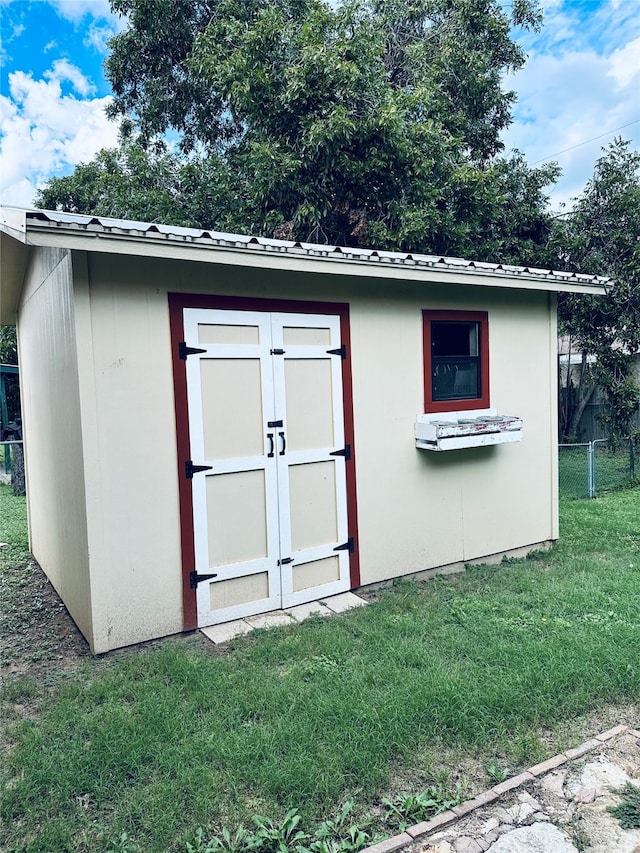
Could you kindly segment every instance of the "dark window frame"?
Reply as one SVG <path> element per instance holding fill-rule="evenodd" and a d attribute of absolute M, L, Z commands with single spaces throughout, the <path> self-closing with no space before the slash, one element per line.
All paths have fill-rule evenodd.
<path fill-rule="evenodd" d="M 424 397 L 424 413 L 463 411 L 490 408 L 489 368 L 489 327 L 488 312 L 423 309 Z M 433 375 L 432 350 L 432 322 L 447 323 L 478 323 L 478 349 L 480 365 L 480 397 L 444 400 L 434 400 L 432 379 Z"/>

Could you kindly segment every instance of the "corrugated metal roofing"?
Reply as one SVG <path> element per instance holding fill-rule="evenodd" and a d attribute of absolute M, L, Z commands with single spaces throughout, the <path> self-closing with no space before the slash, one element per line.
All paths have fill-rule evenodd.
<path fill-rule="evenodd" d="M 44 210 L 21 210 L 29 229 L 52 228 L 70 232 L 157 241 L 186 245 L 190 244 L 221 249 L 243 250 L 258 253 L 279 253 L 296 257 L 304 256 L 315 259 L 328 259 L 347 263 L 360 263 L 481 274 L 514 278 L 522 277 L 573 284 L 592 285 L 599 288 L 611 284 L 611 279 L 598 276 L 529 267 L 481 262 L 443 256 L 386 251 L 281 240 L 198 229 Z"/>

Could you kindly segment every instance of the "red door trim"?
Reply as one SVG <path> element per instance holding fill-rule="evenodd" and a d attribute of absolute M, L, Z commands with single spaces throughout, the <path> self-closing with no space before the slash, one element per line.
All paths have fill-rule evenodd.
<path fill-rule="evenodd" d="M 195 552 L 193 522 L 193 500 L 191 484 L 185 475 L 185 464 L 190 454 L 190 439 L 188 413 L 186 362 L 179 358 L 179 344 L 184 338 L 184 330 L 182 306 L 169 294 L 169 316 L 174 387 L 177 446 L 179 502 L 182 568 L 183 630 L 188 631 L 197 629 L 197 607 L 195 591 L 190 586 L 190 572 L 195 569 Z"/>
<path fill-rule="evenodd" d="M 179 358 L 179 343 L 184 340 L 183 308 L 192 308 L 336 315 L 340 317 L 341 339 L 346 348 L 347 357 L 342 361 L 345 442 L 351 446 L 351 458 L 346 463 L 347 510 L 349 535 L 354 540 L 354 549 L 350 556 L 350 581 L 352 590 L 360 586 L 356 477 L 349 307 L 348 303 L 312 302 L 280 299 L 169 293 L 168 297 L 175 403 L 182 565 L 182 586 L 184 631 L 197 629 L 196 593 L 190 587 L 190 572 L 195 569 L 195 554 L 193 524 L 193 501 L 191 483 L 185 476 L 185 462 L 189 459 L 190 447 L 187 394 L 186 362 Z"/>

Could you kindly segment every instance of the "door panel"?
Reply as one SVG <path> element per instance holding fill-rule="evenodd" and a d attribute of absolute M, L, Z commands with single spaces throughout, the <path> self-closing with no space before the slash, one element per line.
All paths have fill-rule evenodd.
<path fill-rule="evenodd" d="M 185 343 L 204 350 L 187 358 L 187 387 L 192 464 L 210 466 L 210 470 L 194 473 L 192 487 L 196 571 L 200 574 L 216 573 L 218 577 L 200 582 L 197 589 L 198 625 L 204 626 L 309 601 L 349 589 L 349 552 L 339 548 L 347 541 L 346 486 L 345 458 L 333 454 L 344 446 L 341 356 L 326 351 L 340 348 L 340 322 L 337 316 L 293 314 L 207 309 L 184 309 Z"/>
<path fill-rule="evenodd" d="M 262 389 L 261 362 L 259 358 L 241 358 L 233 359 L 213 358 L 200 360 L 203 417 L 204 453 L 206 458 L 213 459 L 259 456 L 263 453 L 264 437 L 261 387 Z"/>
<path fill-rule="evenodd" d="M 260 344 L 260 327 L 249 325 L 233 325 L 222 323 L 217 324 L 211 323 L 202 323 L 198 325 L 198 339 L 201 344 Z"/>
<path fill-rule="evenodd" d="M 289 493 L 291 528 L 291 544 L 293 552 L 329 543 L 338 543 L 337 497 L 336 490 L 335 464 L 333 460 L 308 464 L 289 465 Z"/>
<path fill-rule="evenodd" d="M 294 566 L 292 570 L 293 578 L 293 592 L 300 592 L 317 586 L 320 584 L 327 584 L 339 582 L 340 578 L 340 560 L 336 555 L 325 559 L 306 563 L 299 566 Z"/>
<path fill-rule="evenodd" d="M 215 573 L 217 577 L 197 584 L 197 625 L 205 626 L 278 608 L 280 600 L 280 581 L 277 563 L 279 552 L 277 491 L 277 474 L 273 456 L 269 458 L 270 443 L 263 428 L 264 423 L 273 417 L 273 379 L 269 317 L 259 312 L 184 309 L 184 329 L 187 345 L 206 349 L 204 353 L 191 355 L 187 358 L 187 384 L 191 454 L 193 464 L 211 466 L 211 470 L 194 474 L 192 485 L 194 531 L 195 567 L 199 574 Z"/>
<path fill-rule="evenodd" d="M 323 328 L 287 326 L 283 326 L 283 342 L 284 346 L 311 346 L 315 345 L 327 347 L 331 347 L 331 330 L 328 326 Z"/>
<path fill-rule="evenodd" d="M 314 358 L 301 359 L 297 358 L 286 358 L 284 362 L 287 426 L 287 444 L 290 451 L 333 447 L 335 442 L 334 433 L 334 418 L 332 398 L 332 368 L 331 357 L 326 356 L 322 359 Z"/>
<path fill-rule="evenodd" d="M 282 606 L 292 606 L 349 589 L 349 556 L 346 550 L 336 551 L 348 538 L 345 458 L 330 455 L 344 448 L 344 430 L 341 357 L 327 351 L 339 349 L 341 343 L 339 318 L 334 316 L 283 314 L 273 314 L 272 321 L 273 345 L 285 349 L 282 359 L 274 361 L 274 384 L 281 389 L 286 413 L 286 453 L 279 457 L 279 514 L 288 521 L 281 525 L 280 546 L 283 554 L 294 561 L 281 567 Z M 285 329 L 289 338 L 304 341 L 301 345 L 284 346 Z M 327 561 L 337 559 L 339 572 L 327 572 Z M 294 577 L 306 577 L 303 585 L 294 581 Z"/>
<path fill-rule="evenodd" d="M 264 469 L 206 476 L 206 489 L 209 568 L 251 561 L 268 557 L 267 523 L 266 512 L 267 507 L 265 473 Z"/>
<path fill-rule="evenodd" d="M 251 608 L 256 602 L 268 599 L 269 595 L 269 576 L 266 571 L 261 573 L 243 576 L 224 581 L 218 581 L 209 585 L 210 611 L 222 615 L 222 621 L 228 621 L 226 615 L 232 607 L 236 612 L 241 612 L 247 607 Z"/>

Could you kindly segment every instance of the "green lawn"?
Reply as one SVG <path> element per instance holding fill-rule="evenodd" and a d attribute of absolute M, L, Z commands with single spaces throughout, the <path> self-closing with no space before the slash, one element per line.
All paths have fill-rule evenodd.
<path fill-rule="evenodd" d="M 201 825 L 205 838 L 262 814 L 280 821 L 288 808 L 298 809 L 302 827 L 310 831 L 353 795 L 362 810 L 377 809 L 382 795 L 455 783 L 469 758 L 482 765 L 494 758 L 513 772 L 554 752 L 575 718 L 611 703 L 640 703 L 640 488 L 588 500 L 562 503 L 562 540 L 552 552 L 419 584 L 402 581 L 369 606 L 337 617 L 238 638 L 226 652 L 184 638 L 81 662 L 73 673 L 56 678 L 55 662 L 45 679 L 6 678 L 10 749 L 5 765 L 0 846 L 9 851 L 184 851 L 198 848 L 194 833 Z M 0 538 L 15 540 L 7 566 L 24 557 L 23 504 L 2 489 L 0 515 L 11 527 Z"/>

